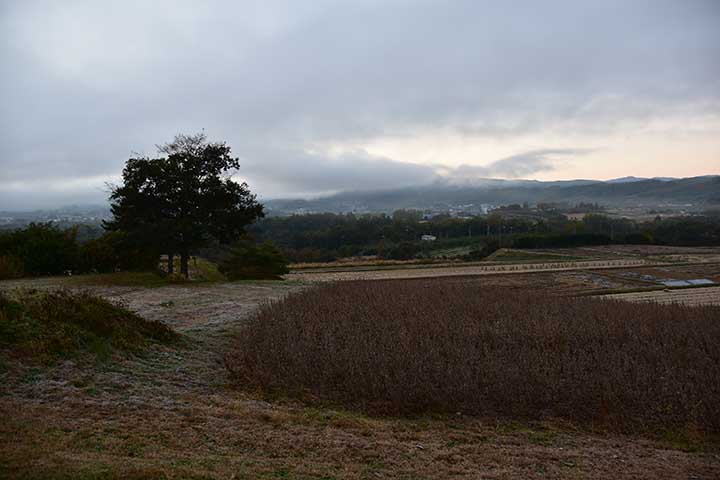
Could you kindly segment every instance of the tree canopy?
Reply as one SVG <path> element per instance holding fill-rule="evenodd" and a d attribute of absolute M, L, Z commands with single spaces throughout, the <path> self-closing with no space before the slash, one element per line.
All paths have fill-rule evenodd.
<path fill-rule="evenodd" d="M 211 143 L 203 133 L 192 135 L 179 135 L 170 143 L 158 146 L 158 152 L 165 155 L 158 158 L 129 158 L 123 171 L 122 185 L 113 188 L 110 197 L 113 219 L 105 224 L 106 229 L 124 231 L 141 242 L 149 248 L 168 255 L 171 272 L 173 255 L 180 254 L 181 273 L 187 276 L 189 255 L 195 250 L 214 242 L 229 243 L 241 236 L 247 226 L 263 215 L 263 207 L 245 184 L 233 181 L 231 173 L 239 168 L 239 159 L 232 157 L 230 148 L 224 143 Z"/>

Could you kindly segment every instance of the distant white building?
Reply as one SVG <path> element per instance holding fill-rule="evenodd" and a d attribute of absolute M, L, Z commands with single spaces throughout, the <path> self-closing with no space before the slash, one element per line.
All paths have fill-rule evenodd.
<path fill-rule="evenodd" d="M 434 241 L 438 238 L 437 237 L 433 235 L 424 234 L 421 236 L 421 240 L 424 241 Z"/>

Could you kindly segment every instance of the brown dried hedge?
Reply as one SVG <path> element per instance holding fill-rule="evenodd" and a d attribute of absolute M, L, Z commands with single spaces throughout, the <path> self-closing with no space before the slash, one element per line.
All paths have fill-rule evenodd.
<path fill-rule="evenodd" d="M 490 416 L 533 418 L 558 417 L 623 429 L 688 427 L 715 432 L 720 431 L 720 307 L 640 304 L 594 298 L 560 298 L 537 292 L 520 293 L 496 287 L 479 288 L 477 283 L 451 283 L 434 280 L 346 282 L 315 287 L 261 308 L 236 341 L 234 350 L 225 359 L 231 373 L 239 384 L 293 396 L 311 396 L 383 413 L 414 413 L 426 411 L 445 411 Z"/>

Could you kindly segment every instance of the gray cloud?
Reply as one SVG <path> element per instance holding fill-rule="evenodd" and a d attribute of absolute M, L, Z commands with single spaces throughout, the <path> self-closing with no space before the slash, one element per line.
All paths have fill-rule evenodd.
<path fill-rule="evenodd" d="M 466 178 L 500 177 L 515 178 L 525 177 L 542 172 L 556 170 L 558 156 L 579 156 L 587 154 L 593 151 L 588 149 L 543 149 L 530 151 L 500 159 L 483 166 L 469 165 L 465 164 L 447 170 L 446 174 L 449 178 L 458 180 Z"/>
<path fill-rule="evenodd" d="M 331 156 L 314 150 L 315 144 L 353 142 L 389 136 L 412 138 L 425 132 L 448 131 L 468 136 L 506 139 L 529 134 L 602 135 L 622 129 L 639 128 L 670 113 L 690 120 L 700 115 L 720 115 L 720 5 L 714 0 L 671 1 L 531 2 L 364 0 L 342 2 L 248 1 L 66 2 L 40 1 L 0 3 L 0 56 L 3 60 L 0 103 L 0 203 L 23 185 L 29 198 L 47 181 L 75 186 L 42 196 L 43 202 L 95 195 L 93 179 L 118 174 L 131 151 L 148 152 L 177 133 L 204 129 L 214 138 L 227 140 L 244 160 L 242 173 L 259 193 L 278 195 L 291 191 L 313 193 L 359 186 L 422 183 L 438 172 L 412 158 L 380 158 L 356 151 Z M 465 166 L 480 175 L 527 175 L 548 170 L 551 158 L 565 153 L 549 153 L 502 160 L 494 167 L 481 163 Z M 89 178 L 87 189 L 75 179 Z"/>
<path fill-rule="evenodd" d="M 497 160 L 483 166 L 463 164 L 457 167 L 400 162 L 385 158 L 372 156 L 365 152 L 359 151 L 330 158 L 320 155 L 284 151 L 272 153 L 272 165 L 283 165 L 269 172 L 262 164 L 251 161 L 243 163 L 241 172 L 253 181 L 273 188 L 277 193 L 303 195 L 312 192 L 326 193 L 344 190 L 363 190 L 384 189 L 429 184 L 437 181 L 459 183 L 495 177 L 510 178 L 521 178 L 557 169 L 558 157 L 578 157 L 593 152 L 588 149 L 545 149 L 530 151 Z"/>
<path fill-rule="evenodd" d="M 414 163 L 401 162 L 386 158 L 373 156 L 362 150 L 330 157 L 301 151 L 281 150 L 265 151 L 250 156 L 242 161 L 240 173 L 253 184 L 263 185 L 273 196 L 304 195 L 316 193 L 327 193 L 345 190 L 354 190 L 383 189 L 432 183 L 437 177 L 437 170 L 431 166 Z M 269 169 L 266 162 L 274 167 Z M 262 157 L 263 162 L 256 161 Z"/>

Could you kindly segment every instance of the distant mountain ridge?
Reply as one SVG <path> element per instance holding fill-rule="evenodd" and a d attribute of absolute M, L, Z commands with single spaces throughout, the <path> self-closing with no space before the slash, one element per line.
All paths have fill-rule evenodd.
<path fill-rule="evenodd" d="M 315 199 L 274 199 L 265 202 L 271 213 L 278 214 L 307 211 L 322 212 L 389 212 L 403 208 L 430 209 L 444 206 L 481 205 L 501 205 L 515 203 L 565 202 L 572 203 L 588 202 L 611 206 L 652 205 L 689 205 L 697 207 L 720 205 L 720 175 L 702 176 L 676 179 L 668 178 L 646 178 L 628 177 L 606 181 L 585 180 L 552 181 L 488 179 L 461 185 L 439 182 L 424 186 L 372 191 L 350 191 Z"/>
<path fill-rule="evenodd" d="M 630 183 L 634 182 L 650 180 L 669 181 L 678 180 L 677 178 L 671 177 L 655 177 L 649 178 L 630 176 L 625 176 L 627 177 L 622 177 L 614 179 L 603 181 L 606 183 Z"/>

